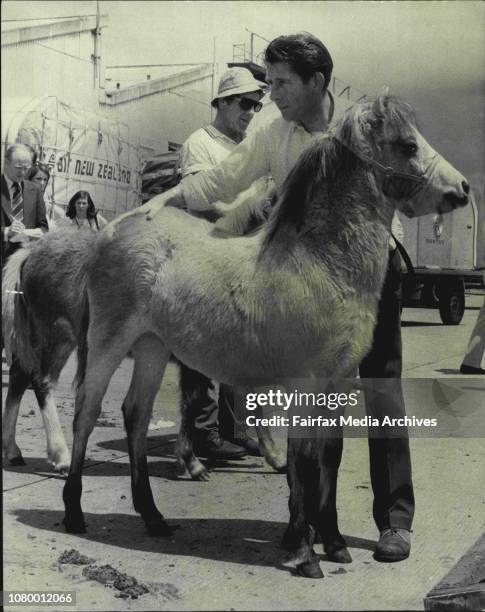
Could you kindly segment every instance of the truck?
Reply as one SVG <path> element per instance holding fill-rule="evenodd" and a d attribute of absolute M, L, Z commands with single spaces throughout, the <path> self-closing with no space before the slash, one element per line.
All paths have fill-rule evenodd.
<path fill-rule="evenodd" d="M 485 268 L 485 206 L 484 195 L 485 175 L 470 176 L 471 189 L 469 205 L 445 215 L 436 214 L 414 219 L 409 219 L 400 214 L 404 232 L 403 245 L 411 261 L 403 270 L 403 306 L 438 308 L 442 322 L 446 325 L 456 325 L 461 322 L 465 309 L 465 288 L 470 287 L 483 287 L 483 279 Z"/>

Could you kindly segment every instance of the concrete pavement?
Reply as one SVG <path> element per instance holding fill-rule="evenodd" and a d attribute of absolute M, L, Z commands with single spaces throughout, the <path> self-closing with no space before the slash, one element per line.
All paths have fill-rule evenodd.
<path fill-rule="evenodd" d="M 169 522 L 181 526 L 172 538 L 150 538 L 131 504 L 128 460 L 120 410 L 132 365 L 126 360 L 113 377 L 98 424 L 90 439 L 83 482 L 83 506 L 89 531 L 81 536 L 66 534 L 63 529 L 62 478 L 52 474 L 45 460 L 45 438 L 32 390 L 27 392 L 22 405 L 17 440 L 27 461 L 27 467 L 3 466 L 4 590 L 76 590 L 77 606 L 55 608 L 73 610 L 423 610 L 423 598 L 482 534 L 485 503 L 483 493 L 485 455 L 483 438 L 415 438 L 411 440 L 415 490 L 417 502 L 411 558 L 398 564 L 379 564 L 371 558 L 377 535 L 371 514 L 372 498 L 366 439 L 347 439 L 340 471 L 338 501 L 340 524 L 354 560 L 350 565 L 339 566 L 326 560 L 320 544 L 315 549 L 322 557 L 323 580 L 300 579 L 281 563 L 285 560 L 279 543 L 288 519 L 287 502 L 288 492 L 285 476 L 274 473 L 259 457 L 219 465 L 212 471 L 210 482 L 193 482 L 177 474 L 172 448 L 177 425 L 149 432 L 149 466 L 156 503 Z M 459 376 L 458 369 L 482 296 L 468 296 L 464 323 L 455 327 L 442 326 L 437 311 L 406 308 L 403 315 L 405 377 L 444 379 Z M 109 565 L 148 584 L 151 592 L 135 600 L 118 599 L 115 590 L 83 578 L 81 566 L 57 564 L 61 552 L 73 548 L 96 560 L 97 565 Z M 154 409 L 156 416 L 178 424 L 176 369 L 170 365 Z M 72 357 L 62 374 L 58 395 L 59 414 L 70 445 L 72 440 L 73 395 L 70 386 L 75 365 Z M 463 385 L 478 385 L 483 397 L 484 381 L 462 377 Z"/>

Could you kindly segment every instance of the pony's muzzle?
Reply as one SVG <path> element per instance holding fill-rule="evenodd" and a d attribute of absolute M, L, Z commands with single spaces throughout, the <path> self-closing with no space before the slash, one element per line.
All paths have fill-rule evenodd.
<path fill-rule="evenodd" d="M 448 192 L 444 194 L 443 199 L 446 204 L 450 205 L 452 210 L 457 208 L 466 206 L 469 201 L 469 197 L 470 187 L 467 181 L 463 180 L 461 184 L 462 192 L 460 193 L 452 192 Z"/>

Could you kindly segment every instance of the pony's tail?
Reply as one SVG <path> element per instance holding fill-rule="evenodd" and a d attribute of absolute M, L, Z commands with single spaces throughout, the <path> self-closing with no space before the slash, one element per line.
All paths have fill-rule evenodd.
<path fill-rule="evenodd" d="M 23 370 L 27 372 L 33 372 L 36 361 L 35 350 L 32 344 L 33 336 L 30 323 L 31 319 L 27 297 L 24 293 L 24 286 L 22 282 L 22 269 L 31 253 L 30 248 L 25 247 L 18 250 L 10 256 L 6 265 L 3 270 L 2 289 L 2 333 L 7 362 L 11 366 L 13 354 L 18 359 Z"/>

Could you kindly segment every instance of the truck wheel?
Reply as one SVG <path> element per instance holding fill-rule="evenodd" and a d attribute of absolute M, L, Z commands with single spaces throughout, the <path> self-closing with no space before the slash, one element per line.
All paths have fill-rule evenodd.
<path fill-rule="evenodd" d="M 438 295 L 439 301 L 438 306 L 442 322 L 446 325 L 458 325 L 461 321 L 463 317 L 465 308 L 465 294 L 464 283 L 462 279 L 456 280 L 448 280 L 440 284 Z"/>

